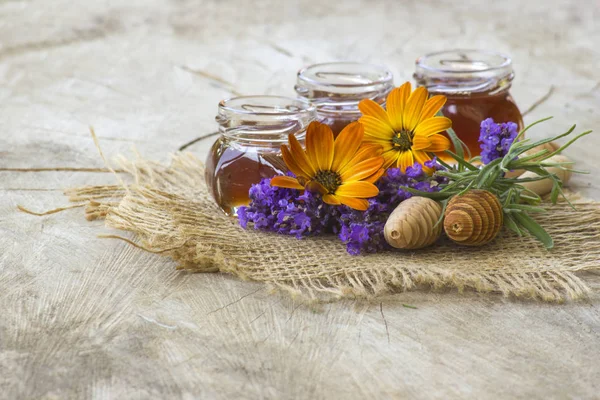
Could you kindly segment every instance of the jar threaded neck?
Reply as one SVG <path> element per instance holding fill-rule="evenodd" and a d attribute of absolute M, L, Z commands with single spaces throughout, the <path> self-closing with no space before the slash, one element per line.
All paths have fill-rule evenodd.
<path fill-rule="evenodd" d="M 287 142 L 289 134 L 302 135 L 310 123 L 316 119 L 316 111 L 315 106 L 306 101 L 282 96 L 266 96 L 242 96 L 220 101 L 218 108 L 218 113 L 215 119 L 219 125 L 219 130 L 223 136 L 231 140 L 259 145 L 271 145 L 276 146 Z"/>
<path fill-rule="evenodd" d="M 476 50 L 451 50 L 428 54 L 417 59 L 414 77 L 418 85 L 426 87 L 430 93 L 441 93 L 459 95 L 468 95 L 472 93 L 481 93 L 488 92 L 492 95 L 509 89 L 514 76 L 512 61 L 508 56 L 500 53 Z"/>
<path fill-rule="evenodd" d="M 358 113 L 358 103 L 364 99 L 370 99 L 384 105 L 388 93 L 393 87 L 393 75 L 387 68 L 377 65 L 352 62 L 333 62 L 312 65 L 300 70 L 297 75 L 296 92 L 300 98 L 314 103 L 319 113 L 334 113 L 339 114 Z"/>

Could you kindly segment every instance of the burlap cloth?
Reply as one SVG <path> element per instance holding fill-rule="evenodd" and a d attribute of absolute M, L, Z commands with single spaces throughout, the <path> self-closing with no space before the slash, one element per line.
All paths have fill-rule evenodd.
<path fill-rule="evenodd" d="M 262 282 L 304 299 L 322 301 L 348 297 L 371 297 L 391 292 L 424 288 L 454 287 L 460 291 L 465 289 L 549 301 L 584 298 L 590 290 L 576 272 L 600 268 L 600 208 L 598 204 L 587 202 L 577 204 L 577 211 L 564 204 L 557 204 L 548 213 L 535 217 L 555 239 L 555 248 L 549 251 L 531 237 L 520 238 L 505 231 L 490 245 L 477 248 L 461 247 L 443 239 L 435 246 L 417 251 L 391 251 L 363 256 L 348 255 L 342 242 L 335 235 L 301 239 L 241 228 L 235 219 L 224 215 L 213 202 L 205 185 L 203 164 L 190 153 L 181 153 L 174 156 L 170 167 L 140 159 L 131 162 L 120 157 L 119 163 L 133 178 L 133 183 L 124 183 L 121 178 L 116 186 L 92 186 L 70 189 L 67 194 L 72 202 L 85 202 L 87 219 L 105 218 L 107 226 L 132 232 L 133 237 L 123 239 L 146 250 L 173 258 L 181 269 L 200 272 L 227 272 L 240 278 Z"/>

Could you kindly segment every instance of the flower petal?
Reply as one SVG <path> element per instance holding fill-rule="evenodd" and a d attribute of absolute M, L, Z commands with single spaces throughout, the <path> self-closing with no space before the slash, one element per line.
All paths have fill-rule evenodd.
<path fill-rule="evenodd" d="M 422 165 L 423 167 L 423 172 L 424 170 L 427 174 L 431 174 L 434 170 L 425 166 L 425 162 L 429 161 L 432 159 L 431 158 L 426 152 L 422 151 L 414 151 L 413 153 L 415 161 Z"/>
<path fill-rule="evenodd" d="M 385 172 L 386 171 L 382 168 L 369 177 L 363 180 L 367 182 L 375 183 L 382 177 Z"/>
<path fill-rule="evenodd" d="M 421 135 L 415 135 L 412 140 L 412 145 L 411 149 L 416 151 L 417 150 L 422 150 L 426 149 L 431 145 L 431 141 L 428 137 Z"/>
<path fill-rule="evenodd" d="M 426 138 L 431 141 L 431 145 L 427 148 L 423 150 L 430 152 L 441 152 L 449 149 L 451 145 L 450 140 L 446 137 L 442 135 L 438 134 L 433 134 Z M 417 148 L 413 150 L 418 150 Z"/>
<path fill-rule="evenodd" d="M 382 153 L 382 147 L 378 145 L 374 144 L 367 143 L 363 143 L 359 148 L 356 153 L 348 163 L 340 168 L 337 172 L 341 175 L 345 173 L 349 169 L 353 166 L 365 160 L 376 157 L 380 156 Z"/>
<path fill-rule="evenodd" d="M 379 120 L 389 125 L 390 124 L 387 113 L 383 107 L 374 101 L 370 99 L 364 99 L 359 102 L 358 107 L 362 114 L 366 116 L 370 116 Z"/>
<path fill-rule="evenodd" d="M 452 126 L 452 122 L 449 118 L 445 117 L 434 117 L 423 121 L 418 124 L 414 130 L 415 135 L 429 136 L 438 133 L 447 129 Z"/>
<path fill-rule="evenodd" d="M 445 96 L 441 95 L 435 95 L 430 98 L 426 101 L 420 116 L 420 121 L 423 121 L 436 115 L 439 110 L 443 107 L 447 100 Z"/>
<path fill-rule="evenodd" d="M 304 190 L 304 187 L 300 184 L 296 178 L 294 178 L 287 176 L 276 176 L 271 179 L 271 186 L 273 186 L 293 189 Z"/>
<path fill-rule="evenodd" d="M 359 163 L 354 165 L 345 171 L 345 173 L 341 175 L 342 182 L 359 181 L 372 175 L 381 168 L 384 162 L 384 157 L 375 157 L 363 161 Z"/>
<path fill-rule="evenodd" d="M 318 182 L 314 180 L 312 180 L 306 184 L 306 189 L 307 189 L 312 192 L 316 193 L 320 193 L 322 195 L 328 194 L 328 190 L 322 185 Z"/>
<path fill-rule="evenodd" d="M 334 145 L 334 156 L 331 170 L 338 171 L 341 167 L 345 166 L 356 153 L 362 142 L 364 134 L 364 126 L 359 122 L 352 122 L 343 129 L 335 140 Z"/>
<path fill-rule="evenodd" d="M 294 159 L 297 165 L 304 173 L 308 177 L 313 177 L 316 172 L 315 168 L 311 164 L 304 150 L 294 135 L 290 134 L 288 138 L 290 146 L 290 152 Z"/>
<path fill-rule="evenodd" d="M 362 198 L 367 198 L 375 196 L 379 193 L 378 189 L 373 183 L 361 181 L 352 181 L 354 182 L 343 183 L 336 191 L 336 195 L 343 196 Z"/>
<path fill-rule="evenodd" d="M 391 167 L 395 167 L 400 153 L 397 149 L 392 149 L 388 151 L 383 153 L 382 156 L 384 157 L 384 161 L 383 168 L 386 169 Z"/>
<path fill-rule="evenodd" d="M 296 176 L 306 176 L 306 174 L 302 168 L 301 169 L 295 159 L 286 145 L 281 146 L 282 157 L 286 165 L 292 173 L 293 172 Z"/>
<path fill-rule="evenodd" d="M 391 125 L 394 130 L 399 131 L 403 129 L 403 114 L 412 89 L 410 82 L 407 82 L 399 87 L 392 90 L 388 96 L 386 102 L 387 114 Z"/>
<path fill-rule="evenodd" d="M 341 203 L 337 196 L 331 194 L 327 194 L 322 196 L 322 198 L 325 203 L 332 205 L 340 205 Z"/>
<path fill-rule="evenodd" d="M 408 167 L 413 165 L 414 163 L 413 151 L 409 150 L 401 153 L 400 154 L 398 158 L 397 165 L 401 170 L 404 173 Z"/>
<path fill-rule="evenodd" d="M 364 127 L 364 132 L 365 138 L 372 138 L 377 140 L 390 141 L 394 135 L 394 131 L 391 126 L 387 123 L 381 120 L 371 116 L 368 115 L 360 117 L 359 121 Z"/>
<path fill-rule="evenodd" d="M 377 140 L 373 140 L 369 138 L 365 137 L 363 140 L 363 144 L 367 144 L 377 146 L 381 151 L 381 153 L 394 149 L 394 146 L 391 141 L 387 141 L 385 142 Z"/>
<path fill-rule="evenodd" d="M 367 210 L 369 205 L 368 200 L 362 199 L 352 198 L 354 197 L 338 196 L 336 194 L 336 198 L 343 204 L 347 206 L 356 210 L 363 211 Z"/>
<path fill-rule="evenodd" d="M 403 128 L 408 131 L 413 131 L 419 122 L 420 116 L 424 105 L 427 98 L 428 94 L 427 90 L 423 87 L 418 87 L 410 96 L 407 101 L 405 107 L 403 111 Z"/>
<path fill-rule="evenodd" d="M 306 142 L 306 151 L 308 158 L 316 171 L 322 170 L 325 171 L 330 169 L 333 160 L 334 138 L 333 133 L 330 127 L 314 120 L 307 129 Z"/>

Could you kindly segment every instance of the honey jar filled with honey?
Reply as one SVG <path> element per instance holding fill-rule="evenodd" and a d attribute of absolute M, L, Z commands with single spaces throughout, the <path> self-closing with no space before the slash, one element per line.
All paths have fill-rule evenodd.
<path fill-rule="evenodd" d="M 300 98 L 313 103 L 317 109 L 317 120 L 331 127 L 336 137 L 344 127 L 360 118 L 361 114 L 358 108 L 358 103 L 364 99 L 370 99 L 384 106 L 387 95 L 393 87 L 393 75 L 387 68 L 370 64 L 347 62 L 335 62 L 331 63 L 316 64 L 300 70 L 297 75 L 297 82 L 295 89 Z"/>
<path fill-rule="evenodd" d="M 244 96 L 221 101 L 218 107 L 218 114 L 215 119 L 219 125 L 220 136 L 213 145 L 207 157 L 205 175 L 208 188 L 219 207 L 228 215 L 236 215 L 238 207 L 249 204 L 249 190 L 252 184 L 258 183 L 263 178 L 270 178 L 287 170 L 280 153 L 281 144 L 288 144 L 288 135 L 293 134 L 303 143 L 307 126 L 316 118 L 315 107 L 306 101 L 278 96 Z"/>
<path fill-rule="evenodd" d="M 426 87 L 431 95 L 441 94 L 447 97 L 447 101 L 442 109 L 444 115 L 452 120 L 452 126 L 456 134 L 466 145 L 470 151 L 472 157 L 479 155 L 481 150 L 478 142 L 481 122 L 489 117 L 498 123 L 511 121 L 518 124 L 519 130 L 523 128 L 522 116 L 509 91 L 514 75 L 511 59 L 503 54 L 492 52 L 472 50 L 453 50 L 428 54 L 417 59 L 414 77 L 418 85 Z"/>

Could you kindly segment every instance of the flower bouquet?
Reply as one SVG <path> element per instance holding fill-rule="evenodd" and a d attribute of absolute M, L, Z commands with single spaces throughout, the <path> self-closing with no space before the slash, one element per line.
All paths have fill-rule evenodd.
<path fill-rule="evenodd" d="M 562 186 L 573 171 L 572 162 L 559 154 L 575 141 L 592 131 L 581 133 L 562 146 L 556 147 L 553 141 L 572 134 L 575 125 L 564 134 L 537 141 L 524 138 L 525 131 L 546 119 L 533 123 L 519 132 L 516 122 L 496 123 L 490 119 L 482 121 L 480 136 L 481 155 L 471 158 L 466 148 L 451 128 L 451 120 L 438 113 L 447 99 L 441 94 L 428 98 L 427 90 L 421 86 L 412 92 L 410 82 L 390 91 L 385 109 L 368 98 L 358 104 L 363 115 L 359 120 L 348 125 L 334 140 L 332 129 L 316 121 L 308 125 L 305 149 L 293 134 L 289 136 L 289 145 L 281 145 L 282 157 L 288 169 L 287 173 L 263 180 L 250 189 L 251 204 L 238 210 L 240 226 L 300 237 L 327 233 L 336 234 L 345 245 L 348 253 L 355 255 L 396 248 L 415 249 L 435 244 L 443 229 L 450 239 L 459 244 L 474 246 L 483 245 L 493 240 L 504 225 L 518 235 L 531 234 L 549 248 L 553 247 L 553 239 L 529 214 L 547 212 L 540 204 L 543 196 L 549 193 L 551 202 L 555 204 L 562 193 Z M 455 152 L 449 150 L 453 143 Z"/>

